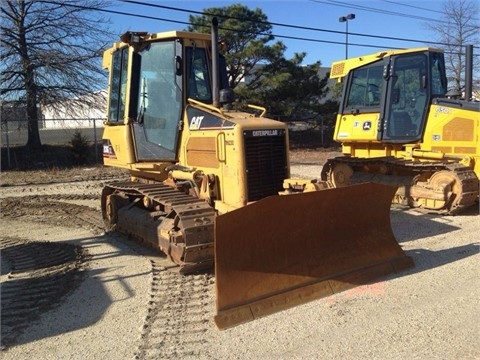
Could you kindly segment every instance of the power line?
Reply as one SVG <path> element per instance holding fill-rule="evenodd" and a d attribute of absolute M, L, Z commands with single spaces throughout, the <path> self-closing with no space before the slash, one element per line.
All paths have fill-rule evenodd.
<path fill-rule="evenodd" d="M 413 5 L 405 4 L 400 2 L 387 0 L 379 0 L 387 3 L 391 3 L 393 4 L 402 6 L 410 8 L 418 9 L 424 11 L 432 12 L 436 13 L 443 14 L 443 12 L 438 10 L 435 10 L 427 8 L 417 6 Z"/>
<path fill-rule="evenodd" d="M 402 3 L 397 1 L 385 0 L 379 0 L 387 3 L 391 3 L 397 5 L 403 6 L 408 8 L 419 9 L 419 10 L 431 12 L 436 13 L 443 15 L 445 14 L 443 11 L 417 6 L 409 4 Z M 478 20 L 476 17 L 475 19 L 478 21 Z"/>
<path fill-rule="evenodd" d="M 360 5 L 352 3 L 347 3 L 342 1 L 332 0 L 328 0 L 324 1 L 320 0 L 309 0 L 312 2 L 341 7 L 360 10 L 388 15 L 420 20 L 428 22 L 435 22 L 447 25 L 450 23 L 447 21 L 421 16 L 413 14 L 408 14 L 395 11 L 380 9 L 367 6 Z M 392 1 L 382 0 L 383 1 L 392 3 L 400 5 L 408 6 L 414 8 L 442 13 L 441 11 L 437 11 L 400 3 Z M 469 25 L 469 27 L 476 29 L 479 27 L 477 26 Z"/>
<path fill-rule="evenodd" d="M 192 14 L 222 17 L 224 16 L 216 14 L 168 6 L 157 4 L 152 4 L 134 0 L 120 0 L 123 2 L 138 5 L 164 9 Z M 347 34 L 354 36 L 380 39 L 421 43 L 441 45 L 451 45 L 449 44 L 441 43 L 424 40 L 403 38 L 377 35 L 373 35 L 351 32 Z M 266 21 L 264 22 L 258 22 L 264 24 L 269 24 L 274 26 L 298 29 L 312 31 L 346 35 L 347 32 L 317 28 L 274 22 Z M 229 16 L 228 18 L 243 21 L 250 21 L 250 19 Z M 354 46 L 367 46 L 379 48 L 383 48 L 385 46 L 375 46 L 359 44 L 352 44 Z M 297 40 L 315 41 L 315 39 L 297 38 Z M 320 41 L 317 42 L 324 42 L 338 44 L 345 44 L 342 42 L 336 42 Z M 291 38 L 287 36 L 275 35 L 271 35 L 281 38 Z M 323 1 L 310 0 L 316 2 L 321 2 Z"/>
<path fill-rule="evenodd" d="M 63 4 L 66 6 L 118 15 L 175 23 L 185 25 L 189 25 L 205 27 L 210 27 L 202 24 L 194 24 L 190 22 L 175 20 L 153 16 L 128 12 L 117 11 L 72 4 Z M 243 21 L 250 21 L 249 19 L 232 17 L 220 16 L 220 15 L 191 10 L 155 4 L 150 4 L 132 0 L 121 0 L 122 2 L 165 9 L 170 10 L 202 15 L 223 17 Z M 277 38 L 329 44 L 344 45 L 344 41 L 332 41 L 285 35 L 261 33 L 252 33 L 255 35 L 270 35 Z M 408 39 L 384 36 L 363 34 L 359 33 L 349 32 L 349 35 L 371 38 L 390 40 L 424 43 L 435 45 L 452 45 L 433 42 L 422 40 Z M 283 27 L 339 34 L 344 34 L 346 32 L 301 26 L 271 22 L 266 21 L 261 23 Z M 366 44 L 352 43 L 348 44 L 354 46 L 381 49 L 389 48 L 390 49 L 404 49 L 399 47 Z M 247 31 L 219 26 L 219 29 L 247 33 Z M 53 4 L 58 4 L 53 2 L 45 0 L 39 0 L 38 2 Z"/>
<path fill-rule="evenodd" d="M 395 16 L 418 19 L 419 20 L 427 21 L 444 22 L 439 20 L 429 18 L 416 15 L 407 14 L 394 11 L 386 10 L 360 5 L 353 3 L 346 3 L 341 1 L 329 0 L 325 1 L 317 0 L 310 0 L 311 2 L 324 4 L 333 6 L 337 6 L 341 7 L 367 11 L 377 13 Z"/>
<path fill-rule="evenodd" d="M 193 24 L 189 22 L 164 18 L 153 16 L 141 14 L 137 14 L 129 12 L 125 12 L 113 10 L 109 10 L 84 6 L 80 5 L 76 5 L 68 4 L 67 6 L 78 8 L 86 10 L 90 10 L 119 15 L 154 20 L 162 21 L 186 25 L 191 25 L 205 27 L 209 28 L 210 26 L 205 25 L 201 24 Z M 258 32 L 253 35 L 271 35 L 275 37 L 296 40 L 324 43 L 343 45 L 345 42 L 337 41 L 333 41 L 314 39 L 308 38 L 274 34 L 258 33 Z M 242 32 L 247 33 L 247 31 L 242 31 L 242 30 L 223 27 L 219 26 L 219 29 L 231 31 Z M 368 47 L 383 48 L 381 46 L 377 46 L 366 44 L 356 44 L 352 43 L 351 46 L 361 46 Z M 45 3 L 54 3 L 47 1 L 39 1 Z M 192 13 L 199 13 L 201 12 L 192 11 Z M 152 5 L 150 4 L 144 4 L 147 5 Z"/>

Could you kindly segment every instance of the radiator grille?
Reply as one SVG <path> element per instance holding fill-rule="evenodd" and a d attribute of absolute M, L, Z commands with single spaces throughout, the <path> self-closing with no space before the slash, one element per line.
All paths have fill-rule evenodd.
<path fill-rule="evenodd" d="M 248 201 L 257 201 L 267 196 L 279 194 L 277 193 L 283 189 L 283 180 L 287 177 L 286 140 L 285 130 L 266 130 L 264 131 L 244 131 L 244 137 L 248 199 Z"/>

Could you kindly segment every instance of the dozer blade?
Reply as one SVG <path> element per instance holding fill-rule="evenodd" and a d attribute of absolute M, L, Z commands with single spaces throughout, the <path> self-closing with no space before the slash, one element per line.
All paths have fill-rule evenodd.
<path fill-rule="evenodd" d="M 414 261 L 403 252 L 395 239 L 390 224 L 390 206 L 396 187 L 380 184 L 366 183 L 339 188 L 284 196 L 273 196 L 217 217 L 215 225 L 215 263 L 217 306 L 216 324 L 221 329 L 230 327 L 369 282 L 376 278 L 411 267 Z"/>

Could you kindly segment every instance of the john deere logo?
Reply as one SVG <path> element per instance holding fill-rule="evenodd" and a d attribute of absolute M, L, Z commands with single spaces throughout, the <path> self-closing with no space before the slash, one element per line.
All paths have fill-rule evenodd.
<path fill-rule="evenodd" d="M 371 129 L 372 128 L 372 124 L 371 121 L 365 121 L 363 124 L 363 130 L 365 130 L 366 131 Z"/>

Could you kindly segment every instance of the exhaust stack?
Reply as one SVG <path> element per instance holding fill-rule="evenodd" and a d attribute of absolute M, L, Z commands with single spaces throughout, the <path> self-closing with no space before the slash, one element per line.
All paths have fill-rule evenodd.
<path fill-rule="evenodd" d="M 215 17 L 213 17 L 212 22 L 211 33 L 212 37 L 211 42 L 212 40 L 212 79 L 213 105 L 218 108 L 220 108 L 219 93 L 219 61 L 218 38 L 218 19 Z"/>
<path fill-rule="evenodd" d="M 472 85 L 473 79 L 473 45 L 466 45 L 466 49 L 465 70 L 465 100 L 469 102 L 472 98 L 472 91 L 473 83 Z"/>

